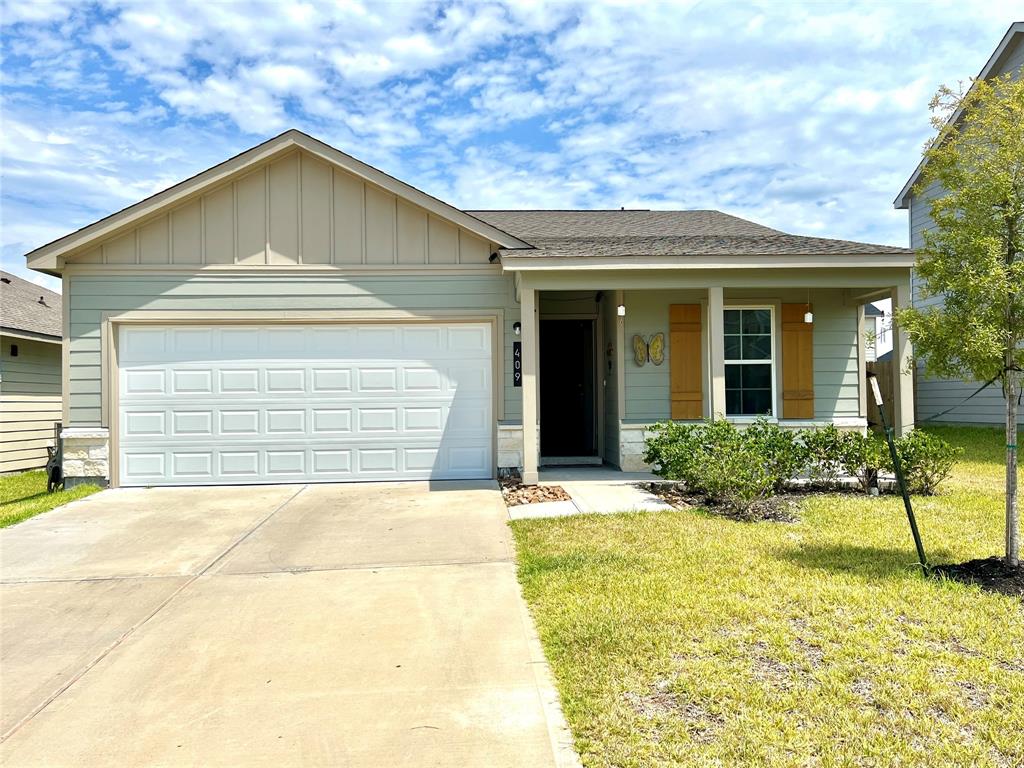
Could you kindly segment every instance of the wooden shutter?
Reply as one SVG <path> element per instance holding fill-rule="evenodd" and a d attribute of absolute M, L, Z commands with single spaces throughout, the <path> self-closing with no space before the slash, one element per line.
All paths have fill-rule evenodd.
<path fill-rule="evenodd" d="M 810 419 L 814 417 L 813 340 L 813 323 L 804 323 L 804 315 L 810 308 L 808 304 L 782 304 L 782 332 L 781 355 L 783 387 L 782 400 L 782 417 L 786 419 Z"/>
<path fill-rule="evenodd" d="M 675 304 L 670 306 L 670 344 L 669 351 L 671 394 L 671 419 L 703 419 L 702 366 L 702 343 L 701 304 Z"/>

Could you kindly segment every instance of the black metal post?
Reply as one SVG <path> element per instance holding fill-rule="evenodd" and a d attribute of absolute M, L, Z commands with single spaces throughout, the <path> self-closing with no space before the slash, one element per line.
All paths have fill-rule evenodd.
<path fill-rule="evenodd" d="M 909 494 L 907 490 L 901 465 L 894 441 L 893 428 L 887 424 L 880 390 L 874 376 L 869 373 L 868 377 L 871 385 L 886 437 L 894 470 L 914 540 L 920 564 L 926 576 L 930 571 Z"/>

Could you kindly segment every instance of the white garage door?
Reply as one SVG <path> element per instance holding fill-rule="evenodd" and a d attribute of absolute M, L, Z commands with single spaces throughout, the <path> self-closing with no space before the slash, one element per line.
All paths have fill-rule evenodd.
<path fill-rule="evenodd" d="M 155 485 L 372 480 L 491 478 L 492 430 L 491 332 L 489 324 L 422 324 L 234 326 L 124 326 L 119 333 L 119 464 L 121 485 Z"/>

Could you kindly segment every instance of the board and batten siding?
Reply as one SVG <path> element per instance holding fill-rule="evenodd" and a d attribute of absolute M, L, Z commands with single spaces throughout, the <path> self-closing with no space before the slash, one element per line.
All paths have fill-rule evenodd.
<path fill-rule="evenodd" d="M 926 376 L 921 363 L 916 390 L 916 422 L 921 423 L 927 422 L 997 425 L 1005 423 L 1006 405 L 1000 388 L 995 384 L 974 395 L 982 383 L 959 379 L 939 379 Z M 942 187 L 934 182 L 912 197 L 909 202 L 910 247 L 917 249 L 924 247 L 924 233 L 933 230 L 935 225 L 930 216 L 930 202 L 942 194 Z M 1008 52 L 994 76 L 1011 73 L 1016 80 L 1024 73 L 1024 43 L 1018 42 L 1014 49 Z M 919 307 L 940 307 L 944 301 L 941 296 L 923 296 L 920 283 L 915 272 L 913 284 L 914 304 Z M 1018 421 L 1024 424 L 1024 413 L 1020 413 Z"/>
<path fill-rule="evenodd" d="M 75 264 L 202 266 L 207 265 L 437 265 L 486 264 L 497 246 L 373 184 L 298 149 L 166 211 L 162 211 L 136 227 L 101 242 L 74 257 Z"/>
<path fill-rule="evenodd" d="M 479 276 L 426 274 L 413 276 L 301 275 L 210 274 L 184 276 L 171 274 L 95 275 L 73 275 L 69 277 L 70 327 L 70 382 L 69 403 L 72 426 L 101 426 L 101 330 L 103 314 L 147 310 L 166 312 L 240 311 L 261 312 L 336 310 L 403 310 L 443 315 L 446 310 L 504 311 L 504 368 L 506 375 L 500 392 L 505 398 L 505 423 L 521 423 L 521 390 L 511 386 L 513 325 L 521 317 L 511 277 L 501 275 L 497 266 Z"/>
<path fill-rule="evenodd" d="M 0 472 L 16 471 L 45 466 L 47 459 L 46 447 L 53 445 L 54 423 L 61 420 L 62 407 L 61 386 L 61 344 L 4 336 L 0 340 L 2 351 L 0 355 Z M 17 347 L 18 356 L 11 356 L 12 344 Z"/>
<path fill-rule="evenodd" d="M 858 357 L 858 307 L 844 305 L 841 290 L 812 289 L 810 297 L 814 313 L 814 367 L 815 419 L 855 418 L 860 416 Z M 666 360 L 660 367 L 649 363 L 641 367 L 633 361 L 631 340 L 636 333 L 648 338 L 658 332 L 664 332 L 669 341 L 669 304 L 698 303 L 707 297 L 704 291 L 626 291 L 625 354 L 626 422 L 647 423 L 670 418 L 670 367 L 671 345 L 667 343 Z M 776 292 L 769 295 L 745 291 L 726 291 L 726 305 L 798 303 L 807 301 L 807 291 L 801 290 Z M 776 373 L 780 374 L 780 319 L 776 310 Z M 781 379 L 778 385 L 777 411 L 781 411 Z"/>

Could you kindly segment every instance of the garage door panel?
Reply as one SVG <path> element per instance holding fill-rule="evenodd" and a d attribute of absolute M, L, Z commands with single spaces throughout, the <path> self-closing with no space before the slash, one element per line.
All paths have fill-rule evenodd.
<path fill-rule="evenodd" d="M 165 412 L 161 410 L 157 411 L 140 410 L 127 413 L 123 426 L 124 434 L 131 436 L 165 436 Z"/>
<path fill-rule="evenodd" d="M 171 412 L 172 436 L 184 435 L 193 436 L 213 436 L 213 411 L 176 410 Z"/>
<path fill-rule="evenodd" d="M 258 369 L 223 370 L 219 371 L 220 392 L 230 394 L 259 394 L 260 390 L 259 384 L 260 378 Z"/>
<path fill-rule="evenodd" d="M 124 372 L 123 393 L 129 395 L 138 395 L 153 394 L 162 395 L 166 394 L 165 377 L 165 372 L 160 370 L 133 370 Z"/>
<path fill-rule="evenodd" d="M 345 450 L 315 449 L 311 451 L 313 462 L 313 473 L 322 474 L 350 476 L 352 467 L 352 450 Z"/>
<path fill-rule="evenodd" d="M 240 328 L 228 327 L 220 329 L 215 338 L 219 342 L 216 346 L 223 360 L 223 353 L 230 351 L 234 359 L 256 358 L 260 357 L 260 330 L 255 328 Z"/>
<path fill-rule="evenodd" d="M 347 368 L 321 368 L 316 367 L 312 368 L 311 393 L 316 394 L 337 393 L 344 394 L 352 392 L 352 381 L 351 370 Z"/>
<path fill-rule="evenodd" d="M 356 378 L 358 385 L 358 393 L 378 393 L 393 394 L 397 392 L 397 371 L 392 368 L 362 367 L 357 370 Z"/>
<path fill-rule="evenodd" d="M 344 434 L 352 432 L 352 410 L 348 408 L 343 409 L 331 408 L 312 408 L 311 412 L 312 418 L 312 431 L 315 435 Z"/>
<path fill-rule="evenodd" d="M 165 452 L 144 451 L 140 452 L 129 451 L 123 454 L 122 465 L 122 471 L 125 476 L 133 481 L 141 481 L 159 479 L 163 479 L 165 475 Z"/>
<path fill-rule="evenodd" d="M 490 327 L 486 325 L 449 326 L 411 325 L 187 328 L 123 327 L 119 340 L 121 484 L 176 484 L 334 481 L 372 479 L 452 479 L 492 477 L 492 418 Z"/>
<path fill-rule="evenodd" d="M 305 393 L 305 370 L 294 368 L 288 369 L 270 369 L 266 371 L 266 390 L 267 394 L 288 393 Z"/>
<path fill-rule="evenodd" d="M 213 478 L 213 451 L 171 451 L 172 474 L 177 477 L 207 480 Z"/>
<path fill-rule="evenodd" d="M 219 474 L 224 477 L 235 479 L 259 479 L 260 473 L 259 451 L 229 451 L 223 450 L 218 452 Z"/>
<path fill-rule="evenodd" d="M 223 409 L 218 412 L 219 420 L 218 436 L 242 436 L 246 437 L 260 435 L 260 410 L 235 410 Z"/>

